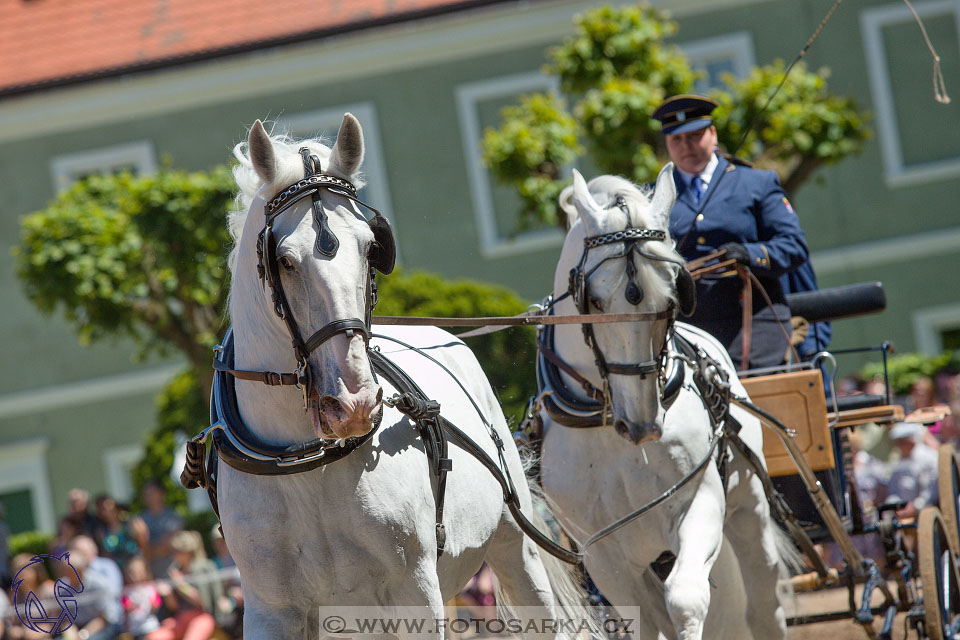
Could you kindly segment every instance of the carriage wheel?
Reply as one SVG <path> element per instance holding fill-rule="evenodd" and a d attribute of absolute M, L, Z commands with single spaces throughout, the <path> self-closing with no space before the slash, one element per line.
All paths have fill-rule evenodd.
<path fill-rule="evenodd" d="M 960 574 L 951 548 L 948 534 L 939 510 L 935 507 L 926 507 L 920 513 L 917 532 L 918 549 L 917 554 L 922 584 L 926 633 L 929 640 L 951 640 L 957 637 L 957 631 L 960 626 Z"/>
<path fill-rule="evenodd" d="M 939 447 L 938 476 L 938 481 L 940 508 L 945 527 L 950 537 L 950 544 L 955 553 L 960 553 L 960 468 L 954 448 L 949 444 L 943 444 Z"/>

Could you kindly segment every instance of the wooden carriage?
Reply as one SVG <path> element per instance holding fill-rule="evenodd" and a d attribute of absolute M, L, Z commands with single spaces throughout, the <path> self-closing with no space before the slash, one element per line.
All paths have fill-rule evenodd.
<path fill-rule="evenodd" d="M 784 498 L 795 519 L 793 534 L 816 570 L 793 581 L 797 589 L 816 589 L 843 583 L 849 590 L 850 610 L 804 616 L 803 623 L 851 617 L 865 628 L 869 638 L 889 638 L 896 612 L 907 612 L 907 620 L 920 638 L 960 638 L 960 462 L 951 445 L 940 446 L 938 475 L 940 506 L 926 506 L 918 517 L 899 521 L 895 513 L 902 504 L 877 505 L 864 509 L 853 472 L 853 459 L 848 442 L 849 430 L 868 423 L 889 424 L 905 420 L 903 408 L 891 402 L 889 390 L 883 395 L 864 394 L 842 398 L 826 397 L 821 369 L 808 366 L 786 367 L 776 371 L 745 372 L 741 380 L 754 404 L 778 420 L 773 432 L 764 431 L 764 452 L 771 483 Z M 805 294 L 801 300 L 787 296 L 792 312 L 810 321 L 833 320 L 882 310 L 886 302 L 879 282 Z M 853 535 L 878 535 L 886 552 L 886 565 L 882 569 L 860 555 L 852 541 Z M 814 543 L 835 542 L 847 564 L 842 574 L 827 568 Z M 904 529 L 916 530 L 914 546 L 904 544 Z M 876 590 L 883 594 L 883 605 L 872 606 L 871 597 Z M 885 363 L 890 344 L 866 349 L 882 352 Z M 883 616 L 879 634 L 874 627 L 875 615 Z M 928 412 L 923 421 L 937 420 L 936 412 Z M 858 600 L 854 586 L 864 585 Z M 896 590 L 887 585 L 888 579 L 896 582 Z M 919 596 L 915 580 L 919 576 L 921 588 Z"/>

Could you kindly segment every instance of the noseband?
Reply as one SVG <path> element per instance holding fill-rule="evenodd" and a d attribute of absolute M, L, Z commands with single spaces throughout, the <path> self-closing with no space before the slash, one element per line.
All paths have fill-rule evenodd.
<path fill-rule="evenodd" d="M 299 150 L 303 160 L 305 178 L 287 187 L 265 205 L 265 223 L 257 238 L 258 274 L 262 285 L 271 287 L 273 308 L 276 315 L 284 321 L 290 335 L 297 366 L 293 373 L 278 373 L 267 371 L 244 371 L 215 366 L 219 370 L 227 371 L 238 378 L 259 381 L 272 386 L 293 385 L 302 390 L 305 408 L 313 386 L 313 381 L 307 361 L 311 353 L 334 336 L 343 333 L 349 340 L 358 332 L 369 344 L 372 313 L 377 303 L 376 270 L 388 274 L 393 270 L 396 251 L 391 228 L 385 217 L 377 210 L 358 199 L 356 187 L 348 181 L 322 172 L 319 158 L 304 147 Z M 364 319 L 356 318 L 337 319 L 328 323 L 304 340 L 282 285 L 273 225 L 281 214 L 303 199 L 310 197 L 313 215 L 317 228 L 316 248 L 319 254 L 333 258 L 339 249 L 339 240 L 330 228 L 327 214 L 323 209 L 321 195 L 323 191 L 340 195 L 372 211 L 376 215 L 367 222 L 374 234 L 374 241 L 368 259 L 367 299 Z"/>
<path fill-rule="evenodd" d="M 608 260 L 621 257 L 626 258 L 626 271 L 628 282 L 624 294 L 629 304 L 638 305 L 644 297 L 644 291 L 635 280 L 636 268 L 632 258 L 633 251 L 648 259 L 678 263 L 672 259 L 653 255 L 641 250 L 639 243 L 646 241 L 665 241 L 666 231 L 643 228 L 628 228 L 623 230 L 585 238 L 584 249 L 579 262 L 570 272 L 569 294 L 573 299 L 580 313 L 586 315 L 590 314 L 589 280 L 596 270 Z M 607 361 L 597 342 L 592 323 L 585 323 L 581 325 L 585 342 L 592 349 L 604 388 L 603 392 L 606 399 L 610 375 L 640 376 L 642 380 L 649 374 L 660 373 L 670 331 L 670 326 L 665 335 L 664 344 L 657 358 L 636 363 L 611 363 Z M 585 266 L 590 250 L 597 247 L 624 242 L 626 248 L 622 254 L 607 257 L 587 272 Z M 676 316 L 676 306 L 671 303 L 666 309 L 656 312 L 652 320 L 668 319 L 671 326 Z M 628 215 L 627 205 L 623 197 L 618 195 L 615 204 Z"/>

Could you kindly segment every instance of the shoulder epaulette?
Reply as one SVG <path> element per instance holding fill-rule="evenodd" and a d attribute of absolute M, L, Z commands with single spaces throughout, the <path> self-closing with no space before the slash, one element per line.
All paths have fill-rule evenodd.
<path fill-rule="evenodd" d="M 730 154 L 728 153 L 724 153 L 720 155 L 732 164 L 742 166 L 749 168 L 753 168 L 753 164 L 746 160 Z"/>

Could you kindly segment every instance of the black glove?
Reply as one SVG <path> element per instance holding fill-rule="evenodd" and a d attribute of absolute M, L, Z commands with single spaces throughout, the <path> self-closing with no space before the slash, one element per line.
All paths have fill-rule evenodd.
<path fill-rule="evenodd" d="M 742 244 L 731 242 L 720 246 L 718 250 L 722 251 L 726 251 L 726 259 L 732 259 L 744 265 L 750 265 L 751 258 L 746 248 Z"/>

